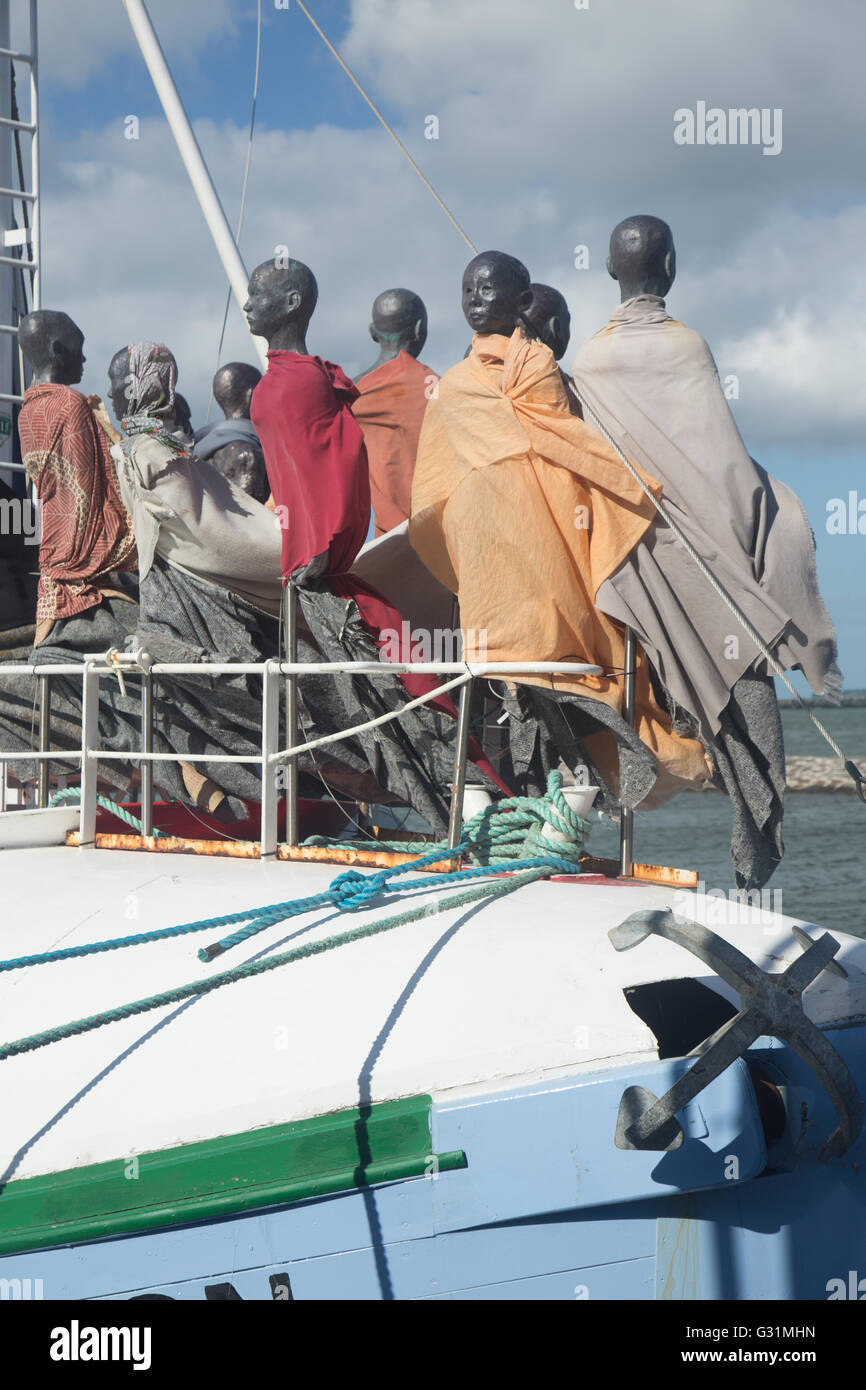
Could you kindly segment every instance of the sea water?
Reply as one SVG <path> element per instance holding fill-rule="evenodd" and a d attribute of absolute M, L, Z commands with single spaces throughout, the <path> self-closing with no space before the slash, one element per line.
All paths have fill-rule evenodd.
<path fill-rule="evenodd" d="M 770 909 L 826 927 L 866 936 L 866 805 L 854 794 L 843 792 L 800 792 L 787 794 L 783 827 L 785 858 L 766 886 L 765 902 Z M 735 886 L 730 856 L 731 806 L 726 796 L 714 793 L 684 793 L 657 811 L 634 815 L 634 860 L 696 869 L 707 888 L 727 891 Z M 814 711 L 840 746 L 866 772 L 866 706 Z M 782 710 L 786 755 L 834 756 L 802 710 Z M 618 857 L 618 827 L 594 817 L 588 850 L 602 857 Z"/>

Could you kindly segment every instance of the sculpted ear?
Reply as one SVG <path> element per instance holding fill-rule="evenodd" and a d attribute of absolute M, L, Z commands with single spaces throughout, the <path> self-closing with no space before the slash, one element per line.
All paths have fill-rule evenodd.
<path fill-rule="evenodd" d="M 532 293 L 531 288 L 521 292 L 518 298 L 518 309 L 523 313 L 527 312 L 531 305 L 532 301 Z"/>
<path fill-rule="evenodd" d="M 414 325 L 414 338 L 417 340 L 423 336 L 426 330 L 425 320 L 423 318 L 419 318 Z"/>
<path fill-rule="evenodd" d="M 616 281 L 618 280 L 617 274 L 616 274 L 611 257 L 609 255 L 606 260 L 606 266 L 609 276 Z"/>
<path fill-rule="evenodd" d="M 674 280 L 676 272 L 676 262 L 675 251 L 673 248 L 665 255 L 665 273 L 672 284 Z"/>
<path fill-rule="evenodd" d="M 368 331 L 370 336 L 375 343 L 379 342 L 378 336 L 373 323 L 371 321 L 368 325 Z"/>

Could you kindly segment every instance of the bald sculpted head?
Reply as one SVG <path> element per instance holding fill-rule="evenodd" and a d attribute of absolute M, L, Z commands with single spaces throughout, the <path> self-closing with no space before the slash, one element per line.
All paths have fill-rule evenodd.
<path fill-rule="evenodd" d="M 531 280 L 528 269 L 516 258 L 500 251 L 487 251 L 476 256 L 467 266 L 462 279 L 462 308 L 468 324 L 474 333 L 511 335 L 532 302 Z"/>
<path fill-rule="evenodd" d="M 534 282 L 531 286 L 532 301 L 525 315 L 534 329 L 539 339 L 550 348 L 557 360 L 562 358 L 568 346 L 570 338 L 570 312 L 564 296 L 552 286 Z"/>
<path fill-rule="evenodd" d="M 676 262 L 672 231 L 666 222 L 651 215 L 637 215 L 621 221 L 612 231 L 607 266 L 609 274 L 619 282 L 622 302 L 644 293 L 666 297 L 675 278 Z"/>
<path fill-rule="evenodd" d="M 378 295 L 373 304 L 369 332 L 374 341 L 379 344 L 383 351 L 395 356 L 400 351 L 405 351 L 417 358 L 424 345 L 427 334 L 427 312 L 424 303 L 416 293 L 402 288 L 393 288 L 385 291 Z"/>
<path fill-rule="evenodd" d="M 393 288 L 380 293 L 374 300 L 369 327 L 370 335 L 379 348 L 379 354 L 375 362 L 355 378 L 359 381 L 366 375 L 398 357 L 404 351 L 416 359 L 425 345 L 427 334 L 427 313 L 425 305 L 417 294 L 404 288 Z"/>
<path fill-rule="evenodd" d="M 310 268 L 300 261 L 281 257 L 276 257 L 257 266 L 250 279 L 244 311 L 251 333 L 264 337 L 271 349 L 304 352 L 306 330 L 316 306 L 318 295 L 317 282 Z"/>
<path fill-rule="evenodd" d="M 32 367 L 34 383 L 76 384 L 81 380 L 85 358 L 83 353 L 84 335 L 71 318 L 62 311 L 36 310 L 24 316 L 18 327 L 18 340 L 24 357 Z"/>
<path fill-rule="evenodd" d="M 213 396 L 227 418 L 249 418 L 252 394 L 261 379 L 261 372 L 250 364 L 239 362 L 231 362 L 220 367 L 214 376 L 212 386 Z"/>

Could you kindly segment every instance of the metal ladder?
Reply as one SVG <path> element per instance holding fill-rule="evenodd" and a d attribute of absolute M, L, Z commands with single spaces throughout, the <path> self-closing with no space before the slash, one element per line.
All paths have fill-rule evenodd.
<path fill-rule="evenodd" d="M 0 180 L 0 207 L 3 211 L 0 253 L 0 276 L 11 284 L 11 293 L 6 285 L 0 303 L 29 311 L 41 307 L 40 269 L 41 265 L 38 106 L 37 0 L 24 0 L 28 36 L 26 46 L 20 50 L 10 47 L 12 0 L 0 0 L 0 66 L 5 70 L 0 77 L 0 98 L 5 109 L 0 116 L 0 139 L 6 146 L 0 159 L 0 172 L 7 169 L 12 177 Z M 29 69 L 29 120 L 13 118 L 11 100 L 15 63 Z M 18 151 L 14 136 L 19 133 L 30 137 L 30 188 L 25 188 L 23 176 L 18 178 L 18 187 L 12 171 Z M 12 354 L 3 354 L 9 366 L 0 383 L 0 405 L 16 406 L 22 403 L 23 393 L 10 391 Z M 20 293 L 15 294 L 15 276 L 29 271 L 29 303 L 22 305 Z M 13 339 L 17 350 L 17 322 L 0 322 L 0 334 Z M 23 463 L 0 461 L 0 470 L 24 471 Z M 24 363 L 18 353 L 18 379 L 23 384 L 25 380 Z M 20 209 L 21 226 L 12 226 L 16 203 Z M 19 155 L 17 173 L 23 174 Z"/>
<path fill-rule="evenodd" d="M 37 0 L 24 0 L 24 12 L 11 0 L 0 0 L 0 365 L 0 414 L 5 428 L 0 428 L 0 446 L 15 437 L 14 409 L 22 403 L 27 376 L 17 340 L 18 322 L 25 312 L 41 307 L 40 270 L 41 266 L 38 101 Z M 14 77 L 27 71 L 29 92 L 27 119 L 22 119 L 13 103 Z M 0 476 L 26 472 L 22 462 L 0 457 Z M 0 765 L 0 813 L 7 809 L 6 763 Z M 22 21 L 21 48 L 11 47 L 12 17 Z M 26 148 L 22 157 L 19 136 L 30 137 L 30 171 L 29 188 L 26 177 Z M 47 802 L 47 789 L 40 787 L 43 802 Z M 33 488 L 27 487 L 32 501 Z"/>

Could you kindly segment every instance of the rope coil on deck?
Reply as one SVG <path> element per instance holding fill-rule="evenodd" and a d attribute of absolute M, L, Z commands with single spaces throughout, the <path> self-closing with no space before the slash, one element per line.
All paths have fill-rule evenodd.
<path fill-rule="evenodd" d="M 562 858 L 578 863 L 591 825 L 575 812 L 564 795 L 562 772 L 553 771 L 548 774 L 547 792 L 541 797 L 509 797 L 482 809 L 463 824 L 462 839 L 467 857 L 475 864 L 488 866 L 535 854 L 549 854 L 552 849 Z M 430 841 L 391 841 L 377 838 L 370 847 L 398 852 L 422 853 L 430 849 Z M 312 846 L 345 846 L 347 841 L 314 835 L 303 843 Z M 441 848 L 447 852 L 447 843 L 440 842 Z"/>

